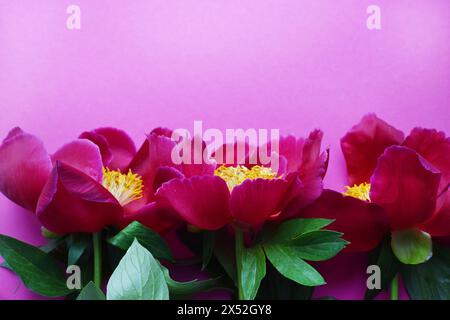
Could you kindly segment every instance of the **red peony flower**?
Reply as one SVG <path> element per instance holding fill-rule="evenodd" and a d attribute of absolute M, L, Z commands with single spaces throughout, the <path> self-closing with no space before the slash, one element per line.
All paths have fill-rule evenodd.
<path fill-rule="evenodd" d="M 139 220 L 158 231 L 163 231 L 174 223 L 167 209 L 156 204 L 154 194 L 159 185 L 173 177 L 172 172 L 163 166 L 165 159 L 161 159 L 156 151 L 150 158 L 148 152 L 165 148 L 166 141 L 154 131 L 149 135 L 141 148 L 137 153 L 134 143 L 125 132 L 112 128 L 102 128 L 81 134 L 80 138 L 63 146 L 53 154 L 48 154 L 42 142 L 35 136 L 24 132 L 19 128 L 14 128 L 7 136 L 0 147 L 0 190 L 10 199 L 19 205 L 36 213 L 43 226 L 53 232 L 60 234 L 75 232 L 96 232 L 111 224 L 122 226 L 133 220 Z"/>
<path fill-rule="evenodd" d="M 386 233 L 390 231 L 396 236 L 403 236 L 409 232 L 416 233 L 421 236 L 450 236 L 450 202 L 447 190 L 450 182 L 450 139 L 445 137 L 445 133 L 430 129 L 414 128 L 405 140 L 403 133 L 379 119 L 375 115 L 371 114 L 366 116 L 342 138 L 341 145 L 347 165 L 349 180 L 352 185 L 343 195 L 327 189 L 316 202 L 299 214 L 306 217 L 336 218 L 333 228 L 345 233 L 345 238 L 352 243 L 345 250 L 356 251 L 368 251 L 378 245 Z"/>
<path fill-rule="evenodd" d="M 197 170 L 196 174 L 186 175 L 173 179 L 163 184 L 157 192 L 158 198 L 173 209 L 181 219 L 201 229 L 210 230 L 218 229 L 231 222 L 244 227 L 256 227 L 270 219 L 284 219 L 310 203 L 319 196 L 322 190 L 322 179 L 326 168 L 326 154 L 320 151 L 322 132 L 317 130 L 310 134 L 308 139 L 300 139 L 290 136 L 281 138 L 279 142 L 279 169 L 275 173 L 269 165 L 265 166 L 258 160 L 252 165 L 249 160 L 253 157 L 247 145 L 243 161 L 239 161 L 236 151 L 233 156 L 227 154 L 228 149 L 226 145 L 216 150 L 213 155 L 221 153 L 229 162 L 224 165 L 209 164 L 209 170 Z M 239 148 L 237 142 L 232 146 L 235 151 Z M 257 159 L 256 154 L 253 158 Z"/>

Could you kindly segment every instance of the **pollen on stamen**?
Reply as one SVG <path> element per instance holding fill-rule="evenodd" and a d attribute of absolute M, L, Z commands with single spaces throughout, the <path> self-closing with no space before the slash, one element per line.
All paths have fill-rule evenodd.
<path fill-rule="evenodd" d="M 343 194 L 343 195 L 348 196 L 350 196 L 364 201 L 371 202 L 370 195 L 370 187 L 371 187 L 370 183 L 362 183 L 358 185 L 354 184 L 351 188 L 350 186 L 345 186 L 346 190 Z"/>
<path fill-rule="evenodd" d="M 130 169 L 127 174 L 122 173 L 118 170 L 111 170 L 107 168 L 103 167 L 103 176 L 102 185 L 117 199 L 119 203 L 123 206 L 131 202 L 142 198 L 143 194 L 143 187 L 144 187 L 141 176 L 133 173 Z"/>
<path fill-rule="evenodd" d="M 235 186 L 239 185 L 248 179 L 252 180 L 260 178 L 269 180 L 277 178 L 277 173 L 273 172 L 271 168 L 263 167 L 258 165 L 254 166 L 250 169 L 246 167 L 241 165 L 237 165 L 236 167 L 222 165 L 215 170 L 214 174 L 222 179 L 226 182 L 230 192 Z"/>

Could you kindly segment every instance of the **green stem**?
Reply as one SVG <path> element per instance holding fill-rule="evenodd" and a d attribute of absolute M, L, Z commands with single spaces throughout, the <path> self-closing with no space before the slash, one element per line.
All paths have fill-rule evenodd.
<path fill-rule="evenodd" d="M 243 233 L 237 226 L 235 229 L 235 246 L 236 264 L 237 274 L 238 294 L 238 298 L 239 300 L 243 300 L 243 293 L 242 289 L 243 289 L 241 276 L 242 256 L 244 245 L 243 237 Z"/>
<path fill-rule="evenodd" d="M 98 232 L 93 234 L 93 238 L 94 260 L 94 283 L 100 288 L 101 288 L 102 266 L 101 267 L 102 262 L 102 258 L 101 237 L 101 232 Z"/>
<path fill-rule="evenodd" d="M 398 275 L 396 275 L 393 279 L 391 283 L 390 292 L 390 296 L 391 300 L 398 300 Z"/>

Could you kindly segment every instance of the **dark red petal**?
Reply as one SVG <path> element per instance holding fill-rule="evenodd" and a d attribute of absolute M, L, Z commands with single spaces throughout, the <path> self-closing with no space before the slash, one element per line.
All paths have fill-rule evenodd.
<path fill-rule="evenodd" d="M 392 230 L 405 229 L 415 227 L 419 224 L 424 222 L 430 218 L 435 210 L 436 202 L 441 175 L 413 150 L 405 147 L 393 146 L 386 149 L 383 155 L 379 158 L 377 166 L 371 179 L 371 189 L 370 194 L 371 200 L 384 208 L 387 212 L 389 217 Z"/>
<path fill-rule="evenodd" d="M 123 228 L 133 221 L 137 221 L 151 229 L 161 234 L 165 234 L 177 226 L 180 222 L 175 215 L 171 210 L 160 205 L 156 202 L 151 202 L 144 206 L 133 212 L 126 212 L 122 220 L 119 225 Z"/>
<path fill-rule="evenodd" d="M 9 131 L 7 135 L 3 141 L 4 144 L 7 140 L 13 138 L 18 135 L 26 133 L 19 127 L 15 127 Z"/>
<path fill-rule="evenodd" d="M 292 135 L 287 135 L 289 136 L 284 136 L 280 138 L 279 145 L 279 154 L 285 157 L 287 161 L 287 167 L 286 172 L 290 173 L 298 171 L 302 163 L 303 155 L 303 151 L 305 144 L 305 138 L 297 138 Z"/>
<path fill-rule="evenodd" d="M 129 167 L 133 172 L 142 176 L 144 187 L 144 197 L 142 201 L 145 203 L 153 201 L 156 190 L 155 186 L 159 183 L 155 183 L 156 173 L 159 167 L 163 166 L 166 167 L 172 167 L 181 172 L 181 166 L 174 164 L 171 157 L 172 151 L 176 143 L 164 135 L 158 135 L 152 132 L 147 138 L 140 148 L 131 162 Z"/>
<path fill-rule="evenodd" d="M 436 130 L 432 129 L 414 128 L 406 139 L 403 145 L 416 151 L 444 175 L 441 185 L 444 188 L 450 181 L 450 138 L 446 137 L 444 132 L 440 132 Z"/>
<path fill-rule="evenodd" d="M 85 139 L 89 140 L 95 144 L 99 147 L 102 158 L 103 166 L 107 167 L 111 161 L 113 157 L 112 153 L 105 138 L 102 136 L 92 131 L 88 131 L 90 132 L 84 132 L 78 137 L 81 139 Z"/>
<path fill-rule="evenodd" d="M 388 146 L 394 145 L 398 145 L 402 143 L 404 138 L 404 134 L 381 119 L 377 118 L 375 114 L 368 114 L 341 139 L 341 148 L 346 162 L 349 181 L 351 185 L 370 181 L 370 178 L 376 166 L 377 160 Z"/>
<path fill-rule="evenodd" d="M 325 152 L 321 152 L 321 144 L 323 136 L 323 132 L 319 130 L 314 130 L 316 131 L 311 132 L 309 136 L 305 141 L 305 144 L 303 150 L 302 161 L 300 165 L 299 172 L 303 183 L 307 185 L 309 180 L 315 180 L 318 178 L 322 179 L 325 174 L 326 169 L 327 153 Z"/>
<path fill-rule="evenodd" d="M 103 174 L 102 167 L 102 160 L 99 148 L 92 142 L 85 139 L 78 139 L 66 144 L 56 151 L 52 156 L 52 161 L 54 164 L 58 161 L 63 163 L 83 172 L 98 182 L 102 181 Z"/>
<path fill-rule="evenodd" d="M 269 217 L 278 213 L 281 211 L 284 198 L 285 197 L 290 185 L 285 179 L 274 179 L 270 180 L 266 179 L 257 179 L 253 180 L 247 179 L 241 184 L 233 188 L 230 199 L 230 208 L 233 218 L 243 225 L 256 226 L 266 221 Z"/>
<path fill-rule="evenodd" d="M 154 129 L 153 129 L 150 134 L 154 134 L 160 136 L 164 136 L 170 138 L 172 137 L 173 131 L 170 129 L 162 127 L 158 127 Z"/>
<path fill-rule="evenodd" d="M 229 202 L 230 193 L 224 180 L 218 177 L 212 176 L 196 176 L 191 178 L 175 179 L 165 183 L 157 190 L 157 197 L 172 207 L 182 219 L 195 226 L 202 229 L 209 230 L 219 229 L 230 221 Z"/>
<path fill-rule="evenodd" d="M 347 251 L 362 252 L 369 251 L 376 247 L 382 240 L 389 227 L 387 216 L 383 209 L 375 204 L 362 201 L 352 197 L 347 197 L 337 192 L 330 190 L 324 190 L 321 196 L 312 204 L 299 213 L 298 216 L 304 218 L 317 218 L 336 219 L 327 229 L 343 232 L 346 240 L 350 242 L 346 249 Z"/>
<path fill-rule="evenodd" d="M 201 137 L 197 136 L 189 141 L 185 143 L 190 143 L 191 155 L 189 163 L 182 163 L 181 165 L 183 174 L 187 177 L 190 177 L 198 175 L 213 175 L 216 168 L 216 161 L 209 157 L 206 143 L 202 139 Z M 208 161 L 204 161 L 206 157 L 208 157 Z"/>
<path fill-rule="evenodd" d="M 121 130 L 115 128 L 109 127 L 103 127 L 91 131 L 92 133 L 102 137 L 106 140 L 107 146 L 112 157 L 108 164 L 108 168 L 112 170 L 116 170 L 118 169 L 122 170 L 128 166 L 131 160 L 136 153 L 136 148 L 134 143 L 127 133 Z M 103 154 L 108 153 L 104 150 L 104 144 L 101 142 L 99 146 L 103 156 Z M 93 142 L 96 143 L 100 139 L 94 139 Z M 89 139 L 89 136 L 85 137 Z"/>
<path fill-rule="evenodd" d="M 153 188 L 156 190 L 164 183 L 176 178 L 183 178 L 184 176 L 180 171 L 172 167 L 168 167 L 164 166 L 163 167 L 159 167 L 156 171 Z"/>
<path fill-rule="evenodd" d="M 286 204 L 279 219 L 283 220 L 296 215 L 299 211 L 305 207 L 310 204 L 319 197 L 322 192 L 323 188 L 323 184 L 322 180 L 317 178 L 315 179 L 305 180 L 306 184 L 304 184 L 302 180 L 300 180 L 298 173 L 291 173 L 288 177 L 288 181 L 295 179 L 294 182 L 296 183 L 291 183 L 291 192 L 295 195 L 290 197 L 290 200 Z"/>
<path fill-rule="evenodd" d="M 450 191 L 447 189 L 444 194 L 443 194 L 438 198 L 442 198 L 442 204 L 439 209 L 435 212 L 433 216 L 421 226 L 418 228 L 427 232 L 435 237 L 443 237 L 450 236 Z"/>
<path fill-rule="evenodd" d="M 36 137 L 32 135 L 24 133 L 19 129 L 15 127 L 9 134 L 0 147 L 0 191 L 7 197 L 19 205 L 32 211 L 35 211 L 38 198 L 50 174 L 52 167 L 51 159 L 44 147 L 43 143 Z"/>
<path fill-rule="evenodd" d="M 79 232 L 97 232 L 110 225 L 118 222 L 123 214 L 123 209 L 114 197 L 101 184 L 82 172 L 68 165 L 57 162 L 46 185 L 43 190 L 37 206 L 37 215 L 43 226 L 53 232 L 60 234 Z"/>
<path fill-rule="evenodd" d="M 233 143 L 227 143 L 218 148 L 213 152 L 211 156 L 216 160 L 218 166 L 223 165 L 230 166 L 245 165 L 249 165 L 249 152 L 254 153 L 257 147 L 251 147 L 244 141 L 237 141 Z"/>

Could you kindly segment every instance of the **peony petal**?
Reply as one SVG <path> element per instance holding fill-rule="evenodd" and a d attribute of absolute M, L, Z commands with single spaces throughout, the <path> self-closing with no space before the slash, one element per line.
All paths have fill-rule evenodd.
<path fill-rule="evenodd" d="M 337 192 L 330 190 L 324 190 L 321 196 L 312 204 L 299 213 L 297 217 L 308 218 L 317 218 L 336 219 L 327 229 L 339 231 L 344 233 L 344 238 L 351 243 L 344 250 L 356 252 L 365 252 L 374 249 L 382 240 L 389 227 L 387 216 L 383 209 L 375 204 L 362 201 L 356 198 L 344 196 Z"/>
<path fill-rule="evenodd" d="M 314 130 L 316 131 L 311 132 L 309 136 L 305 141 L 304 149 L 303 150 L 302 161 L 299 168 L 299 172 L 303 183 L 307 185 L 309 180 L 314 180 L 318 178 L 322 179 L 324 176 L 326 171 L 327 153 L 325 152 L 321 152 L 321 144 L 323 137 L 323 132 L 319 130 Z"/>
<path fill-rule="evenodd" d="M 161 166 L 163 167 L 159 167 L 156 171 L 153 188 L 155 191 L 164 183 L 176 178 L 183 178 L 184 176 L 180 171 L 172 167 L 171 167 Z"/>
<path fill-rule="evenodd" d="M 174 131 L 168 128 L 162 127 L 158 127 L 154 129 L 150 132 L 150 134 L 154 134 L 158 136 L 164 136 L 171 139 L 173 132 Z"/>
<path fill-rule="evenodd" d="M 181 172 L 181 165 L 175 165 L 172 160 L 171 155 L 173 149 L 176 143 L 164 135 L 158 135 L 154 133 L 151 133 L 142 145 L 131 162 L 129 167 L 133 172 L 142 176 L 144 187 L 144 201 L 145 203 L 153 201 L 154 195 L 156 191 L 155 186 L 159 185 L 155 182 L 156 174 L 159 167 L 172 167 Z"/>
<path fill-rule="evenodd" d="M 323 188 L 323 183 L 321 179 L 316 179 L 306 180 L 307 184 L 305 185 L 299 177 L 299 173 L 291 173 L 287 179 L 289 181 L 295 179 L 291 184 L 292 186 L 290 189 L 292 194 L 290 198 L 289 202 L 287 202 L 279 218 L 279 219 L 283 220 L 296 215 L 299 211 L 305 207 L 310 204 L 319 197 L 322 192 Z"/>
<path fill-rule="evenodd" d="M 151 229 L 161 234 L 164 234 L 175 228 L 180 222 L 176 217 L 175 213 L 171 210 L 160 205 L 156 202 L 152 202 L 133 212 L 126 212 L 120 224 L 122 228 L 126 226 L 133 221 L 137 221 Z"/>
<path fill-rule="evenodd" d="M 86 135 L 86 138 L 96 143 L 101 139 L 98 136 L 102 138 L 106 141 L 107 147 L 109 151 L 112 156 L 108 164 L 108 168 L 112 170 L 122 170 L 128 166 L 131 160 L 136 153 L 136 148 L 134 143 L 127 133 L 122 130 L 110 127 L 103 127 L 91 131 L 92 134 L 97 136 L 95 139 L 91 140 L 90 135 Z M 101 142 L 99 145 L 102 155 L 107 154 L 104 144 Z"/>
<path fill-rule="evenodd" d="M 435 237 L 443 237 L 450 236 L 450 192 L 447 188 L 444 192 L 439 198 L 442 198 L 442 206 L 436 211 L 432 217 L 421 226 L 420 225 L 419 229 L 427 232 L 431 235 Z"/>
<path fill-rule="evenodd" d="M 369 182 L 371 176 L 376 166 L 378 157 L 383 153 L 386 148 L 392 145 L 398 145 L 402 143 L 404 138 L 404 134 L 381 119 L 377 118 L 375 114 L 368 114 L 341 139 L 341 148 L 346 162 L 349 181 L 351 185 L 365 182 Z"/>
<path fill-rule="evenodd" d="M 233 188 L 230 199 L 230 208 L 233 218 L 241 224 L 252 226 L 257 226 L 267 220 L 270 216 L 278 214 L 281 211 L 284 198 L 289 190 L 290 185 L 285 179 L 274 179 L 270 180 L 266 179 L 256 179 L 252 180 L 248 179 L 241 184 Z"/>
<path fill-rule="evenodd" d="M 99 147 L 102 158 L 103 166 L 107 167 L 110 163 L 113 157 L 112 153 L 108 145 L 108 143 L 104 137 L 92 131 L 88 131 L 90 132 L 84 132 L 78 137 L 81 139 L 85 139 L 89 140 L 95 144 Z"/>
<path fill-rule="evenodd" d="M 236 141 L 233 143 L 227 143 L 218 148 L 213 152 L 211 156 L 216 162 L 218 166 L 223 165 L 230 166 L 245 165 L 249 165 L 249 153 L 253 153 L 256 152 L 256 147 L 250 147 L 248 143 L 244 141 Z"/>
<path fill-rule="evenodd" d="M 13 138 L 18 135 L 26 133 L 19 127 L 15 127 L 9 131 L 7 135 L 3 141 L 4 144 L 7 140 L 8 140 Z"/>
<path fill-rule="evenodd" d="M 303 161 L 303 151 L 305 144 L 305 138 L 298 138 L 292 135 L 287 135 L 289 136 L 284 136 L 280 138 L 279 145 L 279 154 L 285 157 L 287 161 L 287 167 L 286 172 L 289 173 L 298 171 Z"/>
<path fill-rule="evenodd" d="M 411 228 L 416 227 L 419 223 L 423 223 L 431 217 L 435 209 L 436 201 L 441 175 L 413 150 L 405 147 L 393 146 L 386 149 L 383 155 L 379 158 L 377 166 L 371 179 L 371 189 L 370 194 L 371 200 L 384 208 L 387 212 L 390 219 L 391 229 L 396 230 Z"/>
<path fill-rule="evenodd" d="M 165 183 L 158 190 L 157 195 L 162 201 L 167 202 L 182 219 L 199 228 L 207 230 L 215 230 L 221 228 L 230 221 L 229 204 L 229 191 L 225 181 L 218 177 L 210 176 L 198 176 L 190 178 L 175 179 Z"/>
<path fill-rule="evenodd" d="M 37 215 L 43 226 L 53 232 L 60 234 L 79 232 L 97 232 L 101 230 L 105 227 L 118 222 L 122 216 L 123 212 L 122 208 L 115 198 L 100 184 L 89 176 L 80 171 L 75 168 L 58 161 L 55 165 L 50 178 L 44 188 L 38 202 L 37 209 Z"/>
<path fill-rule="evenodd" d="M 14 128 L 8 135 L 0 147 L 0 191 L 7 197 L 19 205 L 29 210 L 34 211 L 40 194 L 50 174 L 52 166 L 50 157 L 44 147 L 43 143 L 35 136 L 25 133 L 20 128 Z"/>
<path fill-rule="evenodd" d="M 209 156 L 207 146 L 200 136 L 197 136 L 192 139 L 181 142 L 190 148 L 191 155 L 187 162 L 185 161 L 181 164 L 182 172 L 186 177 L 190 177 L 198 175 L 213 175 L 216 168 L 216 160 Z M 207 161 L 205 161 L 205 155 L 207 155 Z M 181 152 L 182 157 L 184 152 Z"/>
<path fill-rule="evenodd" d="M 445 136 L 445 133 L 432 129 L 414 128 L 404 142 L 403 145 L 414 150 L 418 153 L 443 174 L 443 179 L 441 185 L 444 188 L 450 181 L 450 138 Z"/>
<path fill-rule="evenodd" d="M 103 174 L 102 169 L 102 160 L 99 148 L 92 142 L 85 139 L 78 139 L 66 144 L 56 151 L 52 156 L 52 161 L 55 165 L 56 162 L 61 162 L 83 172 L 98 182 L 102 181 Z"/>

